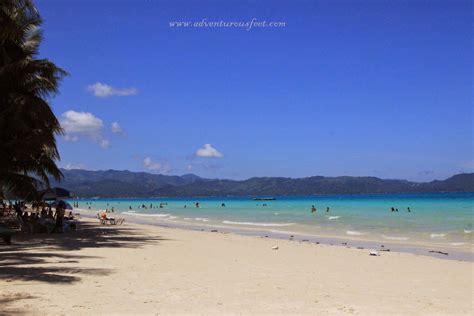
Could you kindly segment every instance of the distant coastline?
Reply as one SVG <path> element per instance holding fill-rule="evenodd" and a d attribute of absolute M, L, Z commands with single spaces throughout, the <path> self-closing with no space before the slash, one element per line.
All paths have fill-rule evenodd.
<path fill-rule="evenodd" d="M 60 182 L 51 180 L 52 185 L 66 188 L 79 197 L 128 198 L 189 197 L 254 197 L 339 195 L 392 194 L 474 192 L 474 173 L 457 174 L 447 179 L 421 183 L 405 180 L 383 179 L 372 177 L 353 177 L 349 176 L 331 177 L 315 176 L 303 178 L 265 177 L 256 177 L 244 180 L 212 179 L 207 179 L 191 174 L 180 176 L 165 175 L 142 172 L 120 171 L 115 170 L 95 171 L 76 169 L 70 170 L 62 169 L 65 178 Z"/>

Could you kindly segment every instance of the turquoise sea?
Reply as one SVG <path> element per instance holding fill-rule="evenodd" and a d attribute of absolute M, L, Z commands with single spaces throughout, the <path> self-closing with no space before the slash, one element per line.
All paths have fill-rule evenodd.
<path fill-rule="evenodd" d="M 443 194 L 400 194 L 342 195 L 279 197 L 271 201 L 256 201 L 251 197 L 222 197 L 158 198 L 136 199 L 123 198 L 111 199 L 101 198 L 72 200 L 68 202 L 79 202 L 79 209 L 89 209 L 93 212 L 113 208 L 115 214 L 142 222 L 162 224 L 181 224 L 210 227 L 235 228 L 241 230 L 256 230 L 277 233 L 281 232 L 310 235 L 412 244 L 425 244 L 447 246 L 472 251 L 474 216 L 474 193 L 445 193 Z M 316 207 L 317 212 L 311 213 L 312 204 Z M 399 211 L 391 212 L 392 207 Z M 199 202 L 199 208 L 194 204 Z"/>

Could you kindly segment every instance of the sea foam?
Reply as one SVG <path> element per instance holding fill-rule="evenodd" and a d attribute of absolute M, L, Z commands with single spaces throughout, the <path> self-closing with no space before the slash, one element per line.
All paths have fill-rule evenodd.
<path fill-rule="evenodd" d="M 206 218 L 200 218 L 198 217 L 193 219 L 197 221 L 207 222 L 210 220 Z"/>
<path fill-rule="evenodd" d="M 335 220 L 340 218 L 340 216 L 329 216 L 328 219 L 331 220 Z"/>
<path fill-rule="evenodd" d="M 170 214 L 160 214 L 162 213 L 154 214 L 146 214 L 140 213 L 128 212 L 124 212 L 121 214 L 134 216 L 147 217 L 159 217 L 161 218 L 170 216 Z"/>
<path fill-rule="evenodd" d="M 225 220 L 225 221 L 221 222 L 225 224 L 240 225 L 257 226 L 266 227 L 281 227 L 294 225 L 294 223 L 264 223 L 246 222 L 241 222 L 229 221 Z"/>
<path fill-rule="evenodd" d="M 430 233 L 430 238 L 433 239 L 441 239 L 445 237 L 446 235 L 447 234 L 439 233 L 432 233 L 431 235 Z"/>
<path fill-rule="evenodd" d="M 366 232 L 350 231 L 349 230 L 345 232 L 347 233 L 345 234 L 350 235 L 354 235 L 358 236 L 367 234 Z"/>
<path fill-rule="evenodd" d="M 381 236 L 385 239 L 391 240 L 395 240 L 404 241 L 409 239 L 409 237 L 401 237 L 391 236 L 383 235 Z"/>

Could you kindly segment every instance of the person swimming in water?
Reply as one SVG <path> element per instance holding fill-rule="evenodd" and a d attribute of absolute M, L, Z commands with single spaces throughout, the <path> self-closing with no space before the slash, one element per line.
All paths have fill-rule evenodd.
<path fill-rule="evenodd" d="M 407 211 L 410 212 L 411 212 L 411 211 L 410 207 L 407 207 Z"/>
<path fill-rule="evenodd" d="M 226 206 L 224 202 L 223 204 L 222 202 L 221 207 L 225 207 Z"/>
<path fill-rule="evenodd" d="M 317 210 L 313 204 L 311 208 L 311 213 L 313 213 L 317 212 Z"/>

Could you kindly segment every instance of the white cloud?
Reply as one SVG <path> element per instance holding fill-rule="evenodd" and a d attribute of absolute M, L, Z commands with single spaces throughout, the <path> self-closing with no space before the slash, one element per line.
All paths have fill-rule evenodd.
<path fill-rule="evenodd" d="M 99 118 L 88 112 L 78 112 L 70 110 L 66 112 L 61 115 L 60 123 L 64 130 L 65 134 L 64 139 L 67 141 L 78 141 L 82 137 L 87 137 L 93 140 L 99 144 L 104 149 L 109 147 L 110 143 L 102 134 L 103 125 L 103 121 Z"/>
<path fill-rule="evenodd" d="M 66 133 L 75 134 L 94 134 L 100 131 L 103 126 L 103 121 L 95 116 L 91 113 L 85 112 L 77 112 L 72 110 L 64 113 L 62 115 L 61 125 Z"/>
<path fill-rule="evenodd" d="M 74 142 L 78 140 L 79 139 L 78 136 L 66 134 L 65 133 L 64 138 L 67 141 Z"/>
<path fill-rule="evenodd" d="M 201 157 L 206 157 L 219 158 L 223 157 L 223 154 L 217 150 L 218 149 L 213 148 L 211 144 L 204 144 L 202 148 L 198 149 L 196 152 L 196 156 Z"/>
<path fill-rule="evenodd" d="M 461 164 L 462 169 L 463 167 L 464 172 L 469 171 L 473 171 L 474 169 L 474 160 L 469 160 L 471 161 L 466 161 Z"/>
<path fill-rule="evenodd" d="M 85 169 L 85 165 L 80 163 L 79 164 L 71 163 L 67 163 L 63 168 L 68 170 L 75 169 Z"/>
<path fill-rule="evenodd" d="M 87 87 L 87 90 L 93 93 L 96 97 L 105 98 L 112 96 L 124 96 L 135 95 L 139 92 L 138 91 L 137 89 L 133 87 L 125 88 L 116 88 L 109 85 L 103 83 L 97 82 Z"/>
<path fill-rule="evenodd" d="M 113 122 L 111 125 L 111 132 L 117 134 L 123 134 L 124 132 L 122 128 L 118 122 Z"/>
<path fill-rule="evenodd" d="M 100 141 L 99 139 L 99 145 L 104 149 L 106 149 L 110 147 L 110 143 L 109 140 L 105 139 L 101 139 Z"/>
<path fill-rule="evenodd" d="M 169 172 L 171 169 L 169 165 L 165 163 L 156 162 L 151 159 L 151 157 L 147 157 L 143 159 L 143 166 L 149 170 L 158 172 L 165 173 Z"/>

